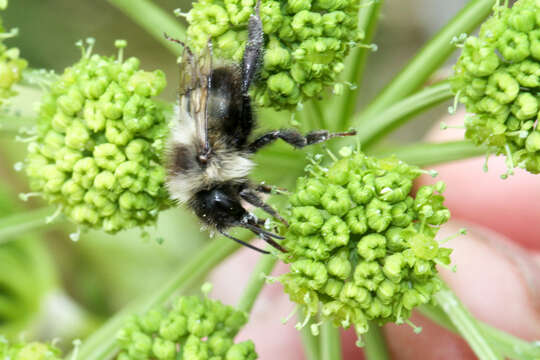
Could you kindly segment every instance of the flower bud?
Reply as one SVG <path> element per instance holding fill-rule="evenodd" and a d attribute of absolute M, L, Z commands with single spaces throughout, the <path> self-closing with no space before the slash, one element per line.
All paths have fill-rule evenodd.
<path fill-rule="evenodd" d="M 540 173 L 540 162 L 534 146 L 527 147 L 526 139 L 531 127 L 528 121 L 538 118 L 539 109 L 537 97 L 534 89 L 540 85 L 540 23 L 537 15 L 540 10 L 540 4 L 535 0 L 518 0 L 512 7 L 498 6 L 495 14 L 483 24 L 478 37 L 470 36 L 464 41 L 462 54 L 454 68 L 455 72 L 451 80 L 453 90 L 458 100 L 466 105 L 467 112 L 475 114 L 465 122 L 466 129 L 465 136 L 478 145 L 485 145 L 490 148 L 490 153 L 503 154 L 511 158 L 507 163 L 509 173 L 513 173 L 510 167 L 517 166 L 522 167 L 532 173 Z M 439 214 L 442 220 L 445 215 Z"/>
<path fill-rule="evenodd" d="M 173 305 L 170 309 L 157 308 L 149 310 L 146 314 L 130 318 L 118 333 L 117 338 L 121 351 L 128 358 L 145 359 L 174 360 L 180 356 L 184 359 L 198 360 L 203 359 L 247 359 L 252 360 L 257 358 L 254 347 L 250 341 L 234 344 L 234 337 L 247 320 L 246 314 L 222 303 L 205 297 L 189 296 L 191 297 L 181 297 L 173 301 Z"/>
<path fill-rule="evenodd" d="M 253 93 L 255 102 L 260 105 L 273 107 L 277 109 L 293 109 L 298 104 L 315 97 L 319 97 L 324 90 L 334 85 L 338 75 L 342 72 L 344 60 L 351 48 L 362 37 L 358 27 L 358 2 L 349 0 L 289 0 L 282 2 L 270 0 L 261 3 L 260 14 L 266 41 L 263 52 L 264 56 L 260 78 Z M 189 26 L 187 31 L 189 44 L 196 51 L 202 50 L 210 37 L 214 44 L 214 52 L 217 57 L 241 62 L 247 39 L 247 28 L 250 16 L 254 13 L 255 0 L 227 0 L 223 2 L 212 0 L 200 0 L 194 4 L 187 16 Z"/>
<path fill-rule="evenodd" d="M 349 149 L 339 153 L 343 158 L 325 166 L 330 171 L 323 171 L 318 155 L 309 159 L 317 167 L 303 177 L 298 179 L 296 191 L 290 196 L 292 206 L 289 218 L 290 225 L 283 246 L 289 251 L 280 257 L 286 262 L 291 263 L 291 272 L 279 277 L 291 300 L 299 304 L 307 316 L 318 316 L 331 321 L 334 325 L 345 327 L 353 325 L 359 336 L 368 331 L 368 321 L 387 322 L 401 322 L 410 316 L 410 307 L 429 302 L 439 287 L 435 263 L 449 264 L 451 249 L 441 248 L 434 239 L 440 225 L 448 220 L 450 214 L 443 204 L 444 183 L 421 187 L 413 199 L 411 192 L 413 180 L 422 173 L 419 169 L 404 163 L 395 158 L 375 159 Z"/>
<path fill-rule="evenodd" d="M 33 190 L 40 192 L 47 201 L 60 207 L 69 219 L 80 225 L 102 229 L 112 233 L 134 226 L 144 226 L 155 223 L 158 211 L 169 206 L 168 195 L 164 189 L 165 171 L 160 164 L 164 142 L 168 129 L 165 117 L 165 109 L 151 98 L 161 92 L 165 85 L 165 77 L 161 71 L 147 72 L 138 69 L 139 62 L 135 57 L 123 61 L 121 54 L 117 59 L 90 54 L 91 49 L 84 49 L 82 59 L 64 72 L 51 86 L 50 91 L 45 94 L 41 105 L 37 140 L 29 144 L 26 170 Z"/>

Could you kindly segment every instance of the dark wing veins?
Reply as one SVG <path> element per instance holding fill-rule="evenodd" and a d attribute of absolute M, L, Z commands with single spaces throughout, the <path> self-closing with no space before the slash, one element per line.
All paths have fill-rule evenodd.
<path fill-rule="evenodd" d="M 188 113 L 195 124 L 198 153 L 197 157 L 199 162 L 204 165 L 207 161 L 211 150 L 208 138 L 208 97 L 211 84 L 212 58 L 212 46 L 209 39 L 207 45 L 199 56 L 194 55 L 190 48 L 185 45 L 180 67 L 179 92 L 179 105 L 183 111 L 180 113 Z"/>

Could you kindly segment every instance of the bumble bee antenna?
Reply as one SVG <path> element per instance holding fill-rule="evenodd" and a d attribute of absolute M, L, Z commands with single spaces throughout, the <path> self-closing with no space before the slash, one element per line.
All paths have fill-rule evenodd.
<path fill-rule="evenodd" d="M 182 41 L 175 38 L 170 37 L 167 33 L 164 32 L 163 34 L 166 40 L 179 44 L 186 50 L 190 53 L 191 53 L 191 49 Z"/>
<path fill-rule="evenodd" d="M 248 243 L 234 237 L 228 234 L 223 231 L 218 229 L 218 232 L 222 235 L 230 239 L 247 247 L 258 252 L 265 254 L 269 254 L 269 252 L 261 249 Z"/>

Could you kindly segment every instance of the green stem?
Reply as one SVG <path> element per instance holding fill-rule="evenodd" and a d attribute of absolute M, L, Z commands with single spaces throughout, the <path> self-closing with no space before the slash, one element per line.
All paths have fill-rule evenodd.
<path fill-rule="evenodd" d="M 115 342 L 115 336 L 117 332 L 123 325 L 126 319 L 133 314 L 141 314 L 156 306 L 164 304 L 177 292 L 181 291 L 193 285 L 194 281 L 206 274 L 219 263 L 239 248 L 238 244 L 228 239 L 220 238 L 212 241 L 185 265 L 179 268 L 178 272 L 173 275 L 166 283 L 152 294 L 134 303 L 129 305 L 107 321 L 107 323 L 85 340 L 79 350 L 79 359 L 92 360 L 104 360 L 115 354 L 117 350 Z"/>
<path fill-rule="evenodd" d="M 375 115 L 369 122 L 361 122 L 357 117 L 353 122 L 353 126 L 358 124 L 357 130 L 360 143 L 362 144 L 362 148 L 365 148 L 378 140 L 383 136 L 405 123 L 409 118 L 422 111 L 453 97 L 449 82 L 442 82 L 426 88 L 396 103 Z"/>
<path fill-rule="evenodd" d="M 300 331 L 301 339 L 304 351 L 304 355 L 307 360 L 320 360 L 320 350 L 319 337 L 314 335 L 313 334 L 309 326 L 304 326 Z M 299 310 L 298 313 L 299 322 L 301 323 L 305 320 L 305 316 L 301 310 Z"/>
<path fill-rule="evenodd" d="M 476 321 L 452 291 L 448 287 L 444 286 L 442 290 L 435 294 L 434 298 L 438 304 L 448 316 L 460 334 L 475 353 L 480 360 L 496 360 L 501 358 L 496 355 L 486 338 L 482 334 Z"/>
<path fill-rule="evenodd" d="M 388 149 L 377 150 L 372 154 L 378 157 L 385 157 L 393 155 L 410 164 L 422 166 L 432 165 L 479 156 L 486 154 L 486 149 L 475 145 L 469 141 L 465 140 L 437 143 L 419 143 Z"/>
<path fill-rule="evenodd" d="M 320 338 L 321 351 L 320 349 L 321 357 L 320 355 L 321 360 L 342 360 L 342 356 L 340 336 L 339 329 L 333 326 L 331 322 L 327 320 L 321 325 L 320 334 L 321 340 Z"/>
<path fill-rule="evenodd" d="M 536 344 L 525 341 L 488 325 L 478 320 L 478 324 L 481 332 L 488 340 L 493 348 L 499 353 L 510 359 L 531 360 L 535 360 L 540 358 L 540 346 Z M 448 316 L 439 306 L 429 305 L 423 305 L 418 308 L 420 313 L 434 322 L 452 332 L 458 333 L 458 331 Z"/>
<path fill-rule="evenodd" d="M 381 327 L 375 323 L 371 322 L 369 326 L 369 330 L 363 337 L 365 341 L 364 353 L 367 360 L 389 360 L 390 358 L 386 344 L 385 338 L 383 333 Z"/>
<path fill-rule="evenodd" d="M 166 12 L 148 0 L 108 0 L 111 4 L 115 6 L 129 17 L 174 54 L 179 55 L 182 51 L 182 47 L 165 39 L 163 34 L 166 33 L 170 36 L 177 38 L 184 39 L 186 35 L 186 31 L 183 25 L 172 15 Z"/>
<path fill-rule="evenodd" d="M 35 117 L 25 116 L 21 116 L 9 114 L 0 114 L 0 132 L 18 133 L 21 128 L 25 126 L 30 127 L 36 124 L 36 120 Z"/>
<path fill-rule="evenodd" d="M 272 255 L 263 255 L 255 267 L 252 273 L 248 283 L 237 306 L 238 310 L 240 310 L 249 313 L 251 310 L 266 281 L 266 278 L 271 272 L 275 266 L 278 258 Z"/>
<path fill-rule="evenodd" d="M 15 214 L 0 218 L 0 245 L 13 239 L 17 236 L 33 230 L 35 230 L 52 225 L 54 223 L 46 223 L 46 217 L 54 213 L 54 207 L 46 207 L 35 210 L 27 211 Z"/>
<path fill-rule="evenodd" d="M 358 85 L 356 89 L 346 91 L 338 100 L 340 112 L 337 118 L 339 123 L 333 128 L 336 130 L 346 130 L 349 126 L 348 122 L 354 112 L 359 89 L 361 86 L 364 70 L 368 55 L 372 50 L 365 47 L 356 47 L 353 51 L 351 56 L 352 60 L 347 78 L 350 83 Z M 364 32 L 364 44 L 368 44 L 372 42 L 375 32 L 383 0 L 374 1 L 373 5 L 362 7 L 359 11 L 359 21 L 358 28 Z"/>
<path fill-rule="evenodd" d="M 491 11 L 496 0 L 471 0 L 448 24 L 439 31 L 437 35 L 430 40 L 390 83 L 386 88 L 382 90 L 376 98 L 362 113 L 356 122 L 368 122 L 378 113 L 390 105 L 410 94 L 420 87 L 429 77 L 435 71 L 439 68 L 455 49 L 455 46 L 451 42 L 452 38 L 463 33 L 468 33 L 475 29 Z"/>
<path fill-rule="evenodd" d="M 310 102 L 310 106 L 312 111 L 315 116 L 314 115 L 315 122 L 314 120 L 315 125 L 311 130 L 323 129 L 327 129 L 328 125 L 326 121 L 326 119 L 324 111 L 319 100 L 313 100 Z"/>

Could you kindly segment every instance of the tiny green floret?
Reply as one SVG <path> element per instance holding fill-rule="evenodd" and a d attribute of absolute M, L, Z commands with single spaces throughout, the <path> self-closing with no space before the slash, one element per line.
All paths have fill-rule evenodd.
<path fill-rule="evenodd" d="M 0 336 L 0 359 L 19 360 L 61 360 L 62 358 L 60 350 L 51 344 L 40 343 L 38 342 L 22 343 L 22 342 L 10 344 L 6 339 Z"/>
<path fill-rule="evenodd" d="M 5 30 L 0 19 L 0 106 L 5 105 L 11 97 L 15 96 L 18 93 L 13 89 L 13 85 L 20 81 L 22 77 L 22 73 L 28 64 L 26 60 L 21 58 L 19 49 L 15 47 L 10 48 L 4 44 L 4 40 L 14 37 L 18 34 L 18 29 Z M 0 10 L 4 10 L 7 6 L 7 1 L 3 4 L 0 4 Z"/>
<path fill-rule="evenodd" d="M 440 182 L 431 186 L 422 186 L 414 197 L 411 191 L 413 180 L 425 171 L 404 163 L 396 158 L 378 159 L 368 157 L 358 151 L 340 151 L 343 157 L 323 167 L 320 156 L 312 159 L 312 165 L 306 175 L 298 179 L 296 191 L 290 197 L 291 207 L 288 218 L 290 224 L 283 245 L 289 252 L 281 255 L 283 261 L 291 264 L 290 272 L 278 277 L 290 299 L 302 307 L 308 318 L 329 319 L 335 326 L 348 327 L 353 325 L 359 337 L 367 331 L 371 320 L 381 325 L 388 322 L 406 323 L 414 306 L 430 302 L 441 285 L 437 273 L 436 264 L 449 265 L 451 250 L 440 246 L 434 239 L 441 225 L 448 221 L 450 213 L 443 203 L 444 184 Z"/>
<path fill-rule="evenodd" d="M 489 154 L 506 155 L 508 171 L 503 177 L 513 173 L 512 169 L 515 165 L 535 174 L 540 172 L 540 149 L 539 144 L 540 130 L 537 126 L 539 116 L 540 56 L 540 2 L 533 0 L 519 0 L 511 7 L 497 5 L 493 16 L 483 24 L 478 37 L 470 36 L 461 43 L 462 53 L 454 69 L 455 73 L 451 79 L 452 87 L 457 99 L 466 106 L 467 112 L 474 114 L 465 120 L 466 131 L 465 136 L 476 144 L 487 146 Z"/>
<path fill-rule="evenodd" d="M 160 162 L 168 130 L 164 107 L 153 99 L 166 85 L 164 73 L 159 70 L 148 72 L 139 69 L 139 60 L 133 57 L 123 60 L 124 41 L 116 41 L 119 52 L 118 58 L 91 54 L 93 39 L 89 39 L 87 48 L 82 48 L 83 55 L 80 61 L 65 70 L 44 96 L 40 108 L 36 137 L 29 141 L 26 169 L 32 189 L 50 203 L 55 204 L 72 221 L 81 226 L 101 229 L 110 233 L 137 226 L 146 226 L 155 223 L 159 210 L 168 206 L 168 196 L 164 187 L 165 171 Z"/>
<path fill-rule="evenodd" d="M 127 321 L 117 335 L 117 340 L 121 350 L 116 359 L 120 360 L 135 359 L 148 359 L 171 360 L 179 359 L 192 360 L 210 359 L 215 360 L 254 360 L 258 358 L 252 341 L 246 341 L 234 344 L 234 337 L 247 321 L 248 315 L 243 312 L 206 297 L 192 296 L 182 296 L 172 302 L 172 306 L 168 309 L 160 307 L 152 309 L 143 315 L 133 317 Z"/>
<path fill-rule="evenodd" d="M 302 0 L 262 0 L 260 12 L 265 38 L 265 45 L 262 71 L 254 92 L 255 99 L 258 105 L 278 109 L 295 109 L 299 103 L 320 96 L 324 89 L 335 87 L 337 77 L 344 69 L 344 60 L 351 48 L 361 45 L 364 35 L 357 27 L 360 0 L 326 0 L 322 1 Z M 256 0 L 198 0 L 186 16 L 189 25 L 188 32 L 188 43 L 196 49 L 203 49 L 209 38 L 213 40 L 215 57 L 241 62 L 247 38 L 247 26 L 250 15 L 254 12 Z"/>

